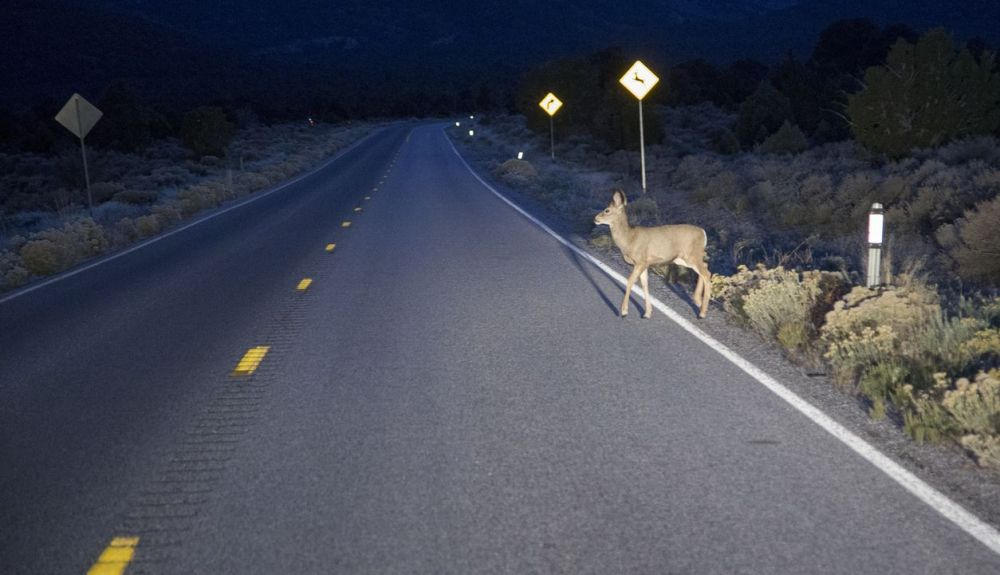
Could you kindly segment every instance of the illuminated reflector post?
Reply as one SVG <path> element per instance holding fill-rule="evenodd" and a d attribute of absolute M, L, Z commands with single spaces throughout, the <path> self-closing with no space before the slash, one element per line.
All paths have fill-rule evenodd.
<path fill-rule="evenodd" d="M 638 59 L 620 79 L 620 83 L 638 99 L 639 108 L 640 144 L 642 183 L 642 190 L 645 195 L 647 189 L 644 150 L 644 133 L 643 122 L 642 101 L 645 96 L 658 82 L 659 78 Z"/>
<path fill-rule="evenodd" d="M 869 213 L 868 222 L 868 260 L 866 280 L 866 287 L 871 288 L 880 285 L 880 273 L 882 249 L 884 233 L 884 219 L 883 206 L 879 203 L 874 203 Z"/>
<path fill-rule="evenodd" d="M 555 114 L 559 111 L 563 104 L 554 94 L 550 92 L 539 102 L 539 106 L 550 116 L 550 146 L 551 158 L 554 159 L 554 123 L 553 119 Z"/>

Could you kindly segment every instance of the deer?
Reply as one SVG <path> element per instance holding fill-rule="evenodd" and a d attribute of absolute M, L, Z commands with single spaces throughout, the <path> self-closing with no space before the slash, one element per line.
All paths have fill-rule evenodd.
<path fill-rule="evenodd" d="M 627 198 L 621 189 L 615 191 L 607 208 L 596 214 L 593 222 L 597 225 L 608 225 L 615 245 L 619 248 L 625 261 L 634 267 L 627 280 L 625 292 L 620 311 L 621 318 L 627 317 L 630 293 L 637 279 L 641 282 L 645 300 L 644 318 L 650 318 L 652 314 L 648 285 L 648 270 L 650 266 L 666 263 L 671 263 L 692 269 L 697 273 L 698 278 L 694 293 L 694 304 L 699 307 L 699 318 L 705 318 L 711 294 L 711 274 L 705 261 L 706 256 L 707 234 L 703 228 L 689 224 L 667 225 L 653 227 L 633 226 L 629 224 L 626 212 Z"/>

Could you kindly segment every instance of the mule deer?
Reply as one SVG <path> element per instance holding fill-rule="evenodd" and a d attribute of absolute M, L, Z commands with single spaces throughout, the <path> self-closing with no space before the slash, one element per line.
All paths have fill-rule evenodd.
<path fill-rule="evenodd" d="M 652 227 L 631 226 L 628 221 L 626 210 L 627 199 L 621 190 L 616 190 L 608 207 L 593 218 L 596 225 L 605 224 L 609 226 L 614 243 L 620 250 L 626 262 L 634 267 L 627 280 L 624 298 L 620 309 L 621 317 L 627 316 L 630 294 L 636 279 L 640 280 L 645 299 L 644 319 L 651 317 L 652 307 L 650 301 L 648 285 L 648 268 L 655 264 L 674 263 L 694 270 L 699 275 L 694 294 L 694 302 L 700 308 L 699 317 L 705 318 L 711 293 L 710 272 L 705 262 L 705 248 L 707 244 L 707 236 L 703 228 L 687 224 Z"/>

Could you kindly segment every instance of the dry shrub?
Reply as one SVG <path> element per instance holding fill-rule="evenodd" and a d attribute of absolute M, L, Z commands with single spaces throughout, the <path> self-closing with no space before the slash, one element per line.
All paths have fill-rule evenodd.
<path fill-rule="evenodd" d="M 535 181 L 538 177 L 538 173 L 534 166 L 528 161 L 516 159 L 509 159 L 498 166 L 494 172 L 497 177 L 509 184 L 514 185 L 525 185 Z"/>
<path fill-rule="evenodd" d="M 20 248 L 20 255 L 25 268 L 34 275 L 42 276 L 54 274 L 71 266 L 82 260 L 102 253 L 109 246 L 103 228 L 90 218 L 86 218 L 66 223 L 61 229 L 51 229 L 35 234 Z"/>
<path fill-rule="evenodd" d="M 123 189 L 114 195 L 113 199 L 124 204 L 137 205 L 143 205 L 150 204 L 156 201 L 158 197 L 158 193 L 153 190 Z"/>
<path fill-rule="evenodd" d="M 181 212 L 184 218 L 189 217 L 203 210 L 216 207 L 223 201 L 224 195 L 224 189 L 220 183 L 212 183 L 193 186 L 180 191 L 177 196 Z"/>
<path fill-rule="evenodd" d="M 972 453 L 982 466 L 1000 467 L 1000 370 L 994 369 L 987 372 L 979 371 L 971 381 L 967 378 L 950 379 L 943 373 L 935 373 L 935 385 L 927 391 L 916 393 L 910 385 L 904 386 L 902 395 L 911 409 L 906 420 L 907 431 L 919 440 L 935 440 L 950 436 Z"/>
<path fill-rule="evenodd" d="M 17 288 L 29 279 L 30 273 L 23 264 L 22 258 L 16 252 L 8 250 L 0 251 L 0 290 L 5 290 Z"/>
<path fill-rule="evenodd" d="M 909 286 L 884 290 L 873 290 L 862 287 L 855 287 L 827 314 L 825 323 L 821 329 L 821 339 L 827 350 L 825 356 L 830 363 L 839 382 L 846 385 L 852 384 L 866 367 L 880 363 L 891 361 L 896 355 L 906 352 L 914 337 L 929 329 L 935 317 L 941 318 L 941 309 L 936 291 L 913 281 Z"/>
<path fill-rule="evenodd" d="M 1000 285 L 1000 239 L 998 239 L 998 222 L 1000 222 L 1000 196 L 990 201 L 981 203 L 973 210 L 966 211 L 963 218 L 959 220 L 953 225 L 946 225 L 939 229 L 936 235 L 937 240 L 948 252 L 954 262 L 959 276 L 964 279 L 996 287 Z"/>
<path fill-rule="evenodd" d="M 823 317 L 846 290 L 847 281 L 842 273 L 815 271 L 799 272 L 778 267 L 768 269 L 759 265 L 753 270 L 741 265 L 733 276 L 727 277 L 717 273 L 713 277 L 713 296 L 721 302 L 726 310 L 744 321 L 763 337 L 776 339 L 788 351 L 806 351 L 815 341 Z"/>
<path fill-rule="evenodd" d="M 137 238 L 146 238 L 158 234 L 162 228 L 160 218 L 156 215 L 151 214 L 136 218 L 134 225 L 135 232 Z"/>

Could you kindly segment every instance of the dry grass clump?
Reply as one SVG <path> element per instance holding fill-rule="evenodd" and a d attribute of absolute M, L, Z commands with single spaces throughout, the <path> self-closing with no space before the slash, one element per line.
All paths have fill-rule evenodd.
<path fill-rule="evenodd" d="M 20 248 L 19 253 L 23 267 L 30 273 L 37 276 L 51 275 L 68 268 L 85 259 L 101 254 L 108 247 L 103 228 L 90 218 L 85 218 L 67 223 L 60 229 L 52 229 L 37 234 Z"/>
<path fill-rule="evenodd" d="M 494 171 L 495 175 L 502 180 L 509 184 L 518 185 L 525 185 L 529 184 L 538 178 L 538 173 L 534 166 L 528 161 L 516 159 L 509 159 L 498 166 Z"/>

